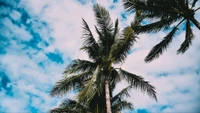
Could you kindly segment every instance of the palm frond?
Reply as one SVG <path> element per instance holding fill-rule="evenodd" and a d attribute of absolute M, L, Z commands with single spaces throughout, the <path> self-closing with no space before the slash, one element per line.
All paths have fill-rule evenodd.
<path fill-rule="evenodd" d="M 110 69 L 112 70 L 110 76 L 109 75 L 109 80 L 110 84 L 109 82 L 110 86 L 111 87 L 109 87 L 111 92 L 113 92 L 113 90 L 117 87 L 115 87 L 117 83 L 121 81 L 121 79 L 120 75 L 117 70 L 113 67 Z"/>
<path fill-rule="evenodd" d="M 84 72 L 90 70 L 92 71 L 96 69 L 97 64 L 90 61 L 77 59 L 72 61 L 71 62 L 65 69 L 63 73 L 64 74 L 66 75 L 74 73 Z"/>
<path fill-rule="evenodd" d="M 142 6 L 145 6 L 146 4 L 145 3 L 138 0 L 123 0 L 123 5 L 125 10 L 132 12 L 136 12 L 135 8 L 136 10 L 136 7 Z"/>
<path fill-rule="evenodd" d="M 137 26 L 141 26 L 141 23 L 144 18 L 145 20 L 145 16 L 140 14 L 142 13 L 138 10 L 137 9 L 135 17 L 133 22 L 131 22 L 131 27 L 133 28 Z"/>
<path fill-rule="evenodd" d="M 198 0 L 193 0 L 192 5 L 192 7 L 194 7 Z"/>
<path fill-rule="evenodd" d="M 53 109 L 52 109 L 48 112 L 51 113 L 79 113 L 79 111 L 78 110 L 74 110 L 69 108 L 55 108 Z"/>
<path fill-rule="evenodd" d="M 60 107 L 55 108 L 50 111 L 50 113 L 59 113 L 63 112 L 70 113 L 81 113 L 79 112 L 89 113 L 90 109 L 86 106 L 79 102 L 75 100 L 67 99 L 66 99 L 58 106 Z"/>
<path fill-rule="evenodd" d="M 126 27 L 123 31 L 123 32 L 122 36 L 118 39 L 117 39 L 115 44 L 112 46 L 109 58 L 110 60 L 111 58 L 114 62 L 115 63 L 123 62 L 127 56 L 128 52 L 130 51 L 131 47 L 134 43 L 136 41 L 137 35 L 136 37 L 131 27 Z"/>
<path fill-rule="evenodd" d="M 83 88 L 84 81 L 85 81 L 91 78 L 92 72 L 93 71 L 90 71 L 76 75 L 73 75 L 69 77 L 66 77 L 58 82 L 56 84 L 52 89 L 50 92 L 50 96 L 61 96 L 68 92 L 69 90 L 70 92 L 73 88 L 75 91 L 75 89 L 79 90 L 82 86 Z"/>
<path fill-rule="evenodd" d="M 122 69 L 120 69 L 120 72 L 122 76 L 127 82 L 131 84 L 131 86 L 142 91 L 147 93 L 149 96 L 153 98 L 157 101 L 157 100 L 156 94 L 155 87 L 148 83 L 150 82 L 146 81 L 145 81 L 143 77 L 133 74 Z"/>
<path fill-rule="evenodd" d="M 119 32 L 118 23 L 118 19 L 116 19 L 115 24 L 113 36 L 113 39 L 115 39 Z"/>
<path fill-rule="evenodd" d="M 92 33 L 87 23 L 84 19 L 82 19 L 83 21 L 83 34 L 82 38 L 84 39 L 84 42 L 82 47 L 81 50 L 85 50 L 89 55 L 87 55 L 91 58 L 96 60 L 99 55 L 98 52 L 99 54 L 98 50 L 99 52 L 99 46 L 92 34 Z"/>
<path fill-rule="evenodd" d="M 133 107 L 132 103 L 128 102 L 123 100 L 124 101 L 119 101 L 118 103 L 112 104 L 111 108 L 112 108 L 113 113 L 116 113 L 123 110 L 132 110 L 133 108 Z"/>
<path fill-rule="evenodd" d="M 163 49 L 164 51 L 168 46 L 170 42 L 171 44 L 172 39 L 174 36 L 178 28 L 176 27 L 174 27 L 172 31 L 168 33 L 169 34 L 165 37 L 164 38 L 160 43 L 153 47 L 146 57 L 145 60 L 147 62 L 149 62 L 156 58 L 158 58 L 160 54 L 161 55 L 163 53 Z"/>
<path fill-rule="evenodd" d="M 102 51 L 105 55 L 109 53 L 111 45 L 114 43 L 113 30 L 114 30 L 112 21 L 111 20 L 109 12 L 103 7 L 99 6 L 101 5 L 95 4 L 97 5 L 94 5 L 93 9 L 94 11 L 97 23 L 97 27 L 99 28 L 95 30 L 98 30 L 98 34 L 102 34 L 101 35 L 99 39 L 100 43 L 98 43 L 102 45 L 99 45 L 103 48 Z"/>
<path fill-rule="evenodd" d="M 95 71 L 92 76 L 92 77 L 84 87 L 78 94 L 78 96 L 77 96 L 79 101 L 82 102 L 84 102 L 89 103 L 95 95 L 96 93 L 99 89 L 96 88 L 98 88 L 97 86 L 97 82 L 96 84 L 97 79 L 96 78 L 101 75 L 98 74 L 100 74 L 100 70 L 99 65 L 95 70 Z"/>
<path fill-rule="evenodd" d="M 136 32 L 137 34 L 141 33 L 156 32 L 160 31 L 160 30 L 170 26 L 173 22 L 177 20 L 177 18 L 168 18 L 166 19 L 162 19 L 153 23 L 148 24 L 146 25 L 138 26 L 134 25 L 134 27 L 132 24 L 132 27 L 135 33 Z"/>
<path fill-rule="evenodd" d="M 106 33 L 104 34 L 111 33 L 113 30 L 113 24 L 111 20 L 109 12 L 103 7 L 99 6 L 101 5 L 96 4 L 95 6 L 94 4 L 93 11 L 94 11 L 97 23 L 97 25 L 99 28 L 101 32 Z"/>
<path fill-rule="evenodd" d="M 189 47 L 192 43 L 193 38 L 194 40 L 194 35 L 191 28 L 190 23 L 190 22 L 188 19 L 186 22 L 186 33 L 184 42 L 182 43 L 180 48 L 178 49 L 177 53 L 179 54 L 180 53 L 184 53 Z"/>
<path fill-rule="evenodd" d="M 130 86 L 128 86 L 120 91 L 120 92 L 113 97 L 111 98 L 111 102 L 114 103 L 117 99 L 121 99 L 125 97 L 130 97 L 129 92 L 128 91 L 132 88 L 131 84 Z"/>
<path fill-rule="evenodd" d="M 167 14 L 170 10 L 169 11 L 169 6 L 171 6 L 173 5 L 168 3 L 170 3 L 169 0 L 168 1 L 164 0 L 160 1 L 162 0 L 123 0 L 123 5 L 125 10 L 126 9 L 128 11 L 132 12 L 136 12 L 138 10 L 142 12 L 144 14 L 151 14 L 155 12 L 159 12 L 161 10 L 163 11 L 160 13 L 164 13 Z"/>

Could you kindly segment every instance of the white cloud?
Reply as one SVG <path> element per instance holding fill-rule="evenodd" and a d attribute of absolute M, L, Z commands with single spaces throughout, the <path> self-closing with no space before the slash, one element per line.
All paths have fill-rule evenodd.
<path fill-rule="evenodd" d="M 30 35 L 30 33 L 25 30 L 27 29 L 23 26 L 19 27 L 11 22 L 11 20 L 7 18 L 3 18 L 5 19 L 2 19 L 2 24 L 6 27 L 7 31 L 3 32 L 2 33 L 2 34 L 7 33 L 4 35 L 10 37 L 8 38 L 13 38 L 20 37 L 21 40 L 28 41 L 32 39 L 32 35 Z"/>
<path fill-rule="evenodd" d="M 16 11 L 17 10 L 12 10 L 12 12 L 10 14 L 11 18 L 15 20 L 16 21 L 18 21 L 19 20 L 21 16 L 20 12 Z"/>

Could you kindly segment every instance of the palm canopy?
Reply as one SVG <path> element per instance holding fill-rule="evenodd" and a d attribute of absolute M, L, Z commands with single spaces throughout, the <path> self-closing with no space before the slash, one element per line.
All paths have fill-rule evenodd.
<path fill-rule="evenodd" d="M 174 26 L 168 34 L 164 37 L 162 41 L 152 48 L 148 55 L 146 56 L 145 61 L 148 62 L 152 61 L 153 59 L 158 58 L 169 45 L 172 41 L 173 38 L 178 30 L 179 26 L 184 23 L 185 25 L 185 39 L 178 50 L 177 49 L 177 53 L 184 53 L 189 47 L 192 43 L 193 38 L 194 40 L 194 35 L 192 31 L 191 24 L 194 24 L 199 30 L 200 28 L 200 23 L 196 20 L 194 16 L 196 11 L 200 9 L 200 7 L 196 8 L 195 9 L 195 4 L 196 4 L 198 0 L 123 0 L 124 4 L 124 8 L 129 11 L 136 12 L 137 14 L 135 22 L 133 22 L 131 26 L 132 26 L 133 30 L 138 34 L 140 33 L 157 32 L 161 30 L 167 30 L 171 25 L 175 25 Z M 152 20 L 152 22 L 144 25 L 139 24 L 145 19 Z"/>
<path fill-rule="evenodd" d="M 51 113 L 65 112 L 70 113 L 102 113 L 106 113 L 106 105 L 104 104 L 106 100 L 105 99 L 102 95 L 104 94 L 98 95 L 96 92 L 95 96 L 96 97 L 92 99 L 89 104 L 85 105 L 84 103 L 79 102 L 76 100 L 69 99 L 65 99 L 59 106 L 59 107 L 51 109 L 50 112 Z M 130 89 L 130 85 L 122 90 L 117 94 L 115 96 L 111 97 L 111 104 L 112 112 L 115 113 L 120 113 L 120 111 L 125 110 L 129 110 L 133 109 L 133 105 L 125 100 L 125 97 L 129 97 L 128 90 Z"/>
<path fill-rule="evenodd" d="M 103 99 L 104 97 L 102 92 L 106 92 L 105 85 L 107 80 L 110 84 L 108 85 L 110 93 L 108 93 L 112 98 L 112 91 L 117 83 L 123 79 L 124 79 L 129 83 L 132 88 L 136 88 L 140 89 L 145 92 L 151 97 L 157 100 L 156 95 L 155 88 L 147 82 L 140 76 L 130 73 L 120 68 L 113 68 L 113 64 L 124 62 L 125 58 L 126 58 L 129 51 L 136 40 L 136 37 L 132 29 L 133 28 L 128 27 L 123 30 L 120 35 L 118 25 L 118 20 L 116 20 L 114 26 L 111 20 L 110 16 L 108 12 L 105 8 L 100 6 L 98 4 L 93 7 L 97 24 L 95 27 L 98 36 L 96 41 L 86 21 L 83 19 L 83 37 L 84 43 L 80 50 L 87 51 L 88 55 L 91 60 L 85 60 L 77 59 L 72 61 L 67 67 L 64 72 L 64 78 L 58 82 L 56 84 L 53 88 L 50 93 L 51 96 L 61 96 L 69 91 L 73 90 L 78 92 L 77 98 L 79 102 L 90 103 L 97 94 L 102 95 Z"/>

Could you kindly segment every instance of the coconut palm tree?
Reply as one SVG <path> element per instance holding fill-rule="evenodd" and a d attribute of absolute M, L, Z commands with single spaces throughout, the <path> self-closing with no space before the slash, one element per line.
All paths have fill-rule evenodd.
<path fill-rule="evenodd" d="M 116 68 L 112 65 L 124 62 L 125 58 L 126 58 L 129 51 L 137 38 L 134 33 L 130 27 L 125 28 L 122 34 L 119 34 L 118 21 L 116 19 L 114 26 L 111 20 L 109 12 L 103 7 L 97 4 L 93 8 L 97 24 L 95 27 L 98 37 L 95 39 L 86 21 L 83 19 L 83 37 L 84 42 L 81 50 L 86 51 L 88 55 L 91 60 L 83 60 L 77 59 L 72 61 L 67 67 L 64 72 L 65 77 L 56 84 L 51 91 L 50 96 L 61 96 L 71 90 L 78 92 L 77 98 L 79 102 L 84 102 L 84 104 L 90 103 L 92 101 L 96 94 L 102 95 L 106 102 L 107 113 L 112 113 L 111 106 L 111 89 L 115 88 L 116 84 L 123 79 L 127 81 L 131 86 L 132 88 L 136 88 L 140 89 L 145 92 L 151 97 L 157 100 L 156 95 L 155 88 L 147 82 L 140 76 L 130 73 L 120 68 Z"/>
<path fill-rule="evenodd" d="M 191 24 L 194 24 L 200 31 L 200 24 L 195 18 L 195 14 L 200 8 L 200 7 L 196 8 L 195 9 L 195 4 L 196 4 L 198 0 L 123 0 L 124 4 L 124 7 L 126 10 L 134 12 L 135 11 L 140 13 L 136 20 L 131 25 L 134 31 L 138 34 L 140 33 L 157 32 L 161 30 L 170 30 L 170 32 L 164 37 L 162 41 L 152 48 L 148 55 L 146 56 L 145 61 L 148 62 L 152 61 L 153 59 L 158 58 L 169 45 L 172 41 L 173 38 L 178 30 L 178 27 L 185 23 L 185 39 L 178 50 L 177 51 L 178 55 L 180 53 L 185 53 L 185 52 L 189 47 L 192 43 L 193 38 L 194 40 L 194 35 L 192 31 Z M 141 23 L 144 19 L 152 20 L 152 22 L 142 25 L 137 23 Z M 174 28 L 170 28 L 171 25 L 174 25 Z"/>
<path fill-rule="evenodd" d="M 50 113 L 66 112 L 69 113 L 106 113 L 106 107 L 104 103 L 105 103 L 105 98 L 103 98 L 103 96 L 96 94 L 95 98 L 93 98 L 92 102 L 91 100 L 89 104 L 85 104 L 77 101 L 77 100 L 66 99 L 58 106 L 60 107 L 55 108 L 50 110 Z M 133 109 L 133 105 L 129 102 L 126 101 L 124 97 L 130 97 L 129 93 L 128 95 L 128 89 L 129 91 L 131 87 L 129 86 L 122 90 L 117 94 L 113 97 L 111 97 L 111 108 L 113 113 L 121 113 L 122 110 L 129 110 Z M 98 96 L 98 101 L 97 99 Z"/>

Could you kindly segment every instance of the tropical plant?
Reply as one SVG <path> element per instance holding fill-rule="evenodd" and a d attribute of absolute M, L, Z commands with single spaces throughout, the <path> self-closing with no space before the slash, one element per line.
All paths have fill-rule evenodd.
<path fill-rule="evenodd" d="M 78 94 L 77 96 L 78 102 L 82 102 L 85 104 L 87 104 L 95 98 L 96 94 L 101 95 L 101 97 L 105 98 L 106 102 L 107 113 L 111 113 L 112 112 L 111 108 L 111 104 L 110 100 L 112 89 L 114 89 L 116 84 L 123 79 L 127 81 L 131 86 L 133 88 L 137 88 L 147 93 L 151 97 L 157 100 L 156 95 L 155 88 L 147 82 L 141 77 L 137 75 L 128 72 L 120 68 L 114 68 L 112 64 L 123 63 L 129 51 L 137 38 L 134 34 L 133 30 L 129 27 L 125 28 L 122 34 L 119 34 L 118 21 L 116 19 L 114 27 L 111 20 L 109 12 L 103 7 L 97 4 L 93 8 L 95 15 L 97 26 L 95 26 L 96 31 L 98 35 L 97 40 L 94 37 L 86 21 L 83 18 L 83 37 L 82 37 L 84 41 L 83 45 L 81 49 L 87 52 L 89 57 L 91 61 L 87 60 L 83 60 L 77 59 L 72 61 L 67 67 L 64 72 L 65 77 L 56 84 L 51 91 L 50 96 L 61 96 L 71 90 L 75 90 Z"/>
<path fill-rule="evenodd" d="M 105 96 L 103 96 L 96 94 L 95 99 L 94 97 L 92 101 L 90 101 L 90 104 L 84 105 L 86 104 L 76 101 L 78 100 L 65 99 L 59 106 L 59 107 L 51 109 L 50 112 L 51 113 L 58 113 L 62 112 L 71 113 L 106 113 L 105 98 L 101 98 Z M 133 109 L 133 105 L 125 100 L 124 101 L 124 97 L 130 97 L 129 93 L 128 95 L 128 90 L 130 89 L 130 85 L 122 90 L 117 94 L 113 97 L 111 99 L 111 108 L 113 113 L 121 113 L 122 110 L 129 110 Z M 97 99 L 98 97 L 98 101 Z"/>
<path fill-rule="evenodd" d="M 177 49 L 177 54 L 181 53 L 185 53 L 186 49 L 187 51 L 189 47 L 192 43 L 193 38 L 194 40 L 194 35 L 192 31 L 191 24 L 194 24 L 200 31 L 200 24 L 195 18 L 195 14 L 200 8 L 200 7 L 196 8 L 195 9 L 195 4 L 196 4 L 198 0 L 123 0 L 125 9 L 132 12 L 139 12 L 139 16 L 137 16 L 135 20 L 131 25 L 133 29 L 136 34 L 143 33 L 153 32 L 157 32 L 161 30 L 170 30 L 170 32 L 164 37 L 162 41 L 152 48 L 150 52 L 148 54 L 145 59 L 146 62 L 149 62 L 159 57 L 172 41 L 173 38 L 178 30 L 179 25 L 180 27 L 184 22 L 185 30 L 185 39 L 178 50 Z M 146 20 L 151 20 L 152 22 L 145 24 L 141 25 L 140 23 L 145 19 Z M 174 28 L 170 28 L 171 25 L 174 25 Z"/>

